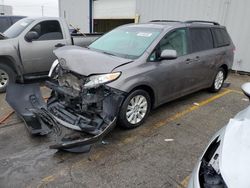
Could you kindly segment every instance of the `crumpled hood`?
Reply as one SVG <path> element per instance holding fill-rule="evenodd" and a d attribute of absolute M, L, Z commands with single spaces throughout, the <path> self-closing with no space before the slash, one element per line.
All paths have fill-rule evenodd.
<path fill-rule="evenodd" d="M 132 62 L 130 59 L 126 59 L 108 55 L 85 48 L 74 46 L 66 46 L 68 47 L 63 47 L 58 49 L 54 51 L 55 54 L 58 58 L 60 63 L 60 59 L 65 59 L 63 67 L 76 73 L 81 75 L 88 76 L 92 74 L 98 74 L 109 73 L 113 71 L 116 67 Z"/>
<path fill-rule="evenodd" d="M 233 187 L 248 188 L 250 187 L 250 180 L 249 176 L 250 168 L 250 121 L 250 113 L 246 113 L 246 112 L 250 112 L 250 107 L 240 113 L 244 113 L 246 115 L 244 119 L 241 115 L 241 119 L 237 119 L 238 114 L 235 119 L 231 119 L 225 130 L 224 136 L 222 140 L 222 145 L 220 159 L 220 163 L 219 161 L 221 173 L 224 180 L 229 188 Z"/>

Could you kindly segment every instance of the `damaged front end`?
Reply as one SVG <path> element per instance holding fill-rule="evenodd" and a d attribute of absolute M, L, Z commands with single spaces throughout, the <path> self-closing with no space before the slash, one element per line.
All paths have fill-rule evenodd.
<path fill-rule="evenodd" d="M 73 152 L 84 152 L 89 150 L 91 145 L 102 140 L 104 136 L 112 130 L 115 126 L 119 109 L 125 96 L 125 93 L 119 90 L 107 86 L 106 84 L 113 79 L 114 80 L 118 78 L 120 73 L 113 73 L 104 76 L 102 75 L 84 76 L 74 72 L 56 63 L 52 68 L 50 74 L 52 78 L 51 80 L 46 82 L 46 86 L 52 90 L 50 98 L 45 102 L 42 97 L 39 85 L 35 84 L 22 85 L 18 84 L 12 84 L 8 86 L 6 100 L 22 118 L 31 134 L 40 135 L 44 135 L 51 134 L 55 135 L 56 143 L 49 148 L 53 149 L 58 149 Z M 18 99 L 16 93 L 18 93 Z"/>

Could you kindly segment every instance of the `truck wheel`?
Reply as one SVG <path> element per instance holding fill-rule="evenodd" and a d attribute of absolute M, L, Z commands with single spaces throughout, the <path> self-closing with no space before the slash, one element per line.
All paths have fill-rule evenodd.
<path fill-rule="evenodd" d="M 142 90 L 136 90 L 129 94 L 129 95 L 125 100 L 121 108 L 120 113 L 118 119 L 118 123 L 121 127 L 129 129 L 135 128 L 140 126 L 145 120 L 147 118 L 151 108 L 151 102 L 149 94 L 146 91 Z"/>
<path fill-rule="evenodd" d="M 15 73 L 9 66 L 2 64 L 0 64 L 0 93 L 4 93 L 6 90 L 8 83 L 16 81 L 15 80 Z"/>
<path fill-rule="evenodd" d="M 221 89 L 224 83 L 226 76 L 225 72 L 223 68 L 220 68 L 217 73 L 214 80 L 213 84 L 210 88 L 209 90 L 212 92 L 219 92 Z"/>

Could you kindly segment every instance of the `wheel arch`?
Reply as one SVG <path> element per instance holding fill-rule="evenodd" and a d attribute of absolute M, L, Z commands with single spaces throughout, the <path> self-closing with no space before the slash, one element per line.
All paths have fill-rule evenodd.
<path fill-rule="evenodd" d="M 17 75 L 18 76 L 22 75 L 21 74 L 20 70 L 18 68 L 15 63 L 15 60 L 12 58 L 8 56 L 0 56 L 0 64 L 3 64 L 11 68 Z"/>
<path fill-rule="evenodd" d="M 156 96 L 154 90 L 152 89 L 153 88 L 147 85 L 139 85 L 135 87 L 131 90 L 130 91 L 129 93 L 131 93 L 136 90 L 143 90 L 147 92 L 149 94 L 151 102 L 151 109 L 153 109 L 156 105 Z"/>
<path fill-rule="evenodd" d="M 225 64 L 221 65 L 220 68 L 222 68 L 225 72 L 226 76 L 225 74 L 225 78 L 229 77 L 228 76 L 228 74 L 229 70 L 227 65 Z"/>

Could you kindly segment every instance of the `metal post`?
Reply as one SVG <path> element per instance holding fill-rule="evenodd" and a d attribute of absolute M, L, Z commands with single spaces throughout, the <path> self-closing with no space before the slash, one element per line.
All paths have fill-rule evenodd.
<path fill-rule="evenodd" d="M 93 17 L 93 1 L 91 0 L 89 0 L 89 30 L 91 34 L 93 31 L 93 19 L 92 21 Z"/>

